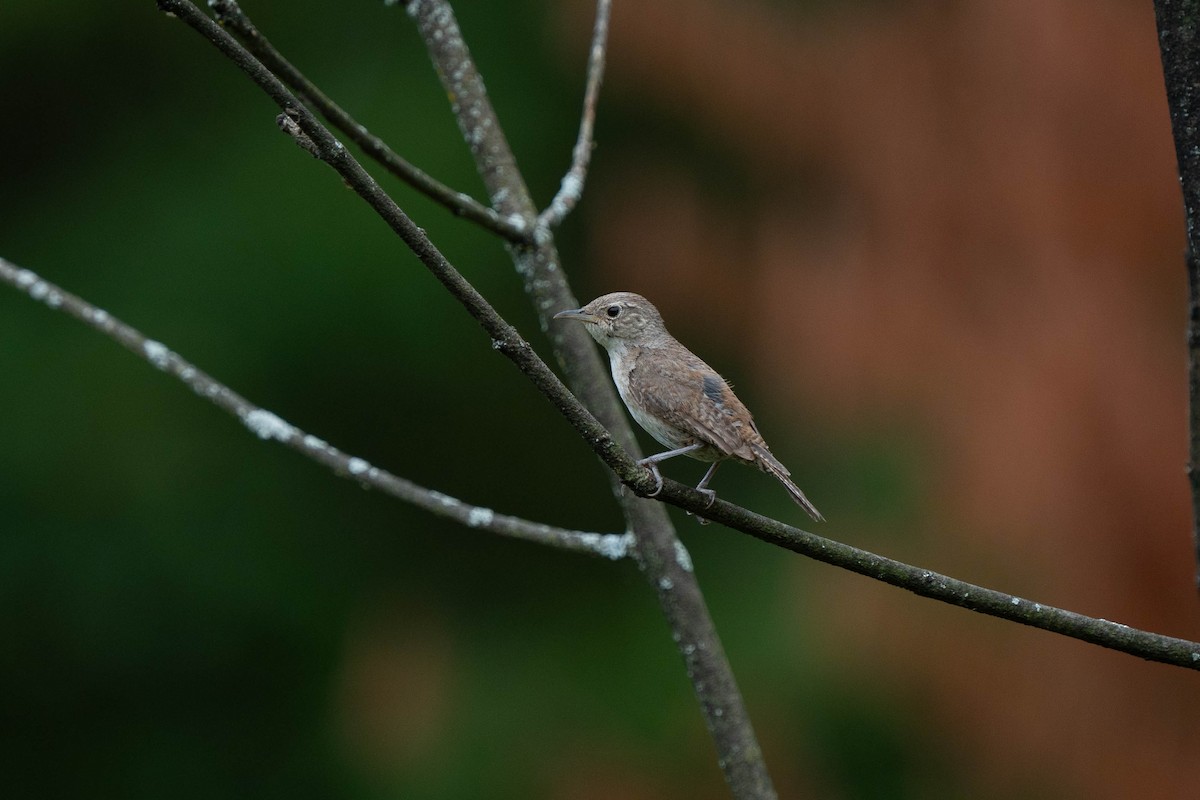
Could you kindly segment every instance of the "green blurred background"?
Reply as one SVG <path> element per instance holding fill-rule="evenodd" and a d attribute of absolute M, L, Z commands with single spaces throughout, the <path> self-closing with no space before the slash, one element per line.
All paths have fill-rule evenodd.
<path fill-rule="evenodd" d="M 991 14 L 982 3 L 618 3 L 589 196 L 560 232 L 563 263 L 581 300 L 618 288 L 644 292 L 660 303 L 674 332 L 735 381 L 774 447 L 830 520 L 822 532 L 982 583 L 1183 636 L 1198 631 L 1189 593 L 1181 386 L 1181 243 L 1148 4 L 1058 2 Z M 68 318 L 3 289 L 0 313 L 0 770 L 13 797 L 714 798 L 727 795 L 678 653 L 637 570 L 465 530 L 343 481 L 278 445 L 263 443 L 175 382 Z M 463 500 L 566 527 L 618 532 L 623 527 L 598 461 L 364 204 L 274 127 L 275 107 L 203 40 L 147 3 L 9 1 L 0 15 L 0 254 L 123 318 L 255 402 L 350 453 Z M 1169 798 L 1189 785 L 1182 755 L 1200 741 L 1191 677 L 933 605 L 680 517 L 679 522 L 783 796 L 875 798 L 1128 796 L 1106 766 L 1116 752 L 1143 766 L 1126 777 Z M 293 63 L 407 158 L 457 189 L 483 193 L 415 29 L 399 7 L 260 0 L 244 8 Z M 591 10 L 589 3 L 459 3 L 458 16 L 535 197 L 548 202 L 566 166 L 576 131 Z M 1066 97 L 1112 92 L 1111 71 L 1137 75 L 1103 113 L 1112 135 L 1098 144 L 1056 118 L 1061 102 L 1042 97 L 1047 123 L 1019 103 L 975 107 L 970 87 L 1025 37 L 1062 56 Z M 386 178 L 397 201 L 491 302 L 548 355 L 508 257 L 498 242 Z M 1130 395 L 1108 374 L 1038 390 L 1081 363 L 1084 348 L 1115 358 L 1151 396 L 1128 401 L 1128 419 L 1150 421 L 1163 446 L 1139 460 L 1094 397 Z M 730 467 L 717 484 L 723 496 L 787 520 L 800 518 L 769 478 Z M 1144 347 L 1131 355 L 1107 347 L 1088 308 L 1143 310 L 1113 335 Z M 977 223 L 947 184 L 973 199 L 1000 182 L 1014 211 Z M 975 169 L 997 147 L 1030 170 L 1029 182 Z M 1029 188 L 1065 150 L 1077 155 L 1059 193 Z M 1100 499 L 1122 494 L 1148 525 L 1130 556 L 1127 518 Z M 1143 238 L 1125 248 L 1091 243 L 1114 216 Z M 1045 495 L 1004 498 L 1007 471 L 1038 476 Z M 1136 486 L 1116 466 L 1065 484 L 1100 457 L 1081 440 L 1146 478 Z M 1012 318 L 1047 351 L 1024 352 L 993 319 Z M 1013 74 L 1000 88 L 1036 92 L 1047 71 Z M 1077 209 L 1082 197 L 1111 199 L 1047 226 L 1045 209 Z M 1099 176 L 1118 144 L 1138 166 Z M 937 347 L 979 339 L 994 348 L 948 355 Z M 1102 19 L 1072 51 L 1072 21 Z M 1036 387 L 1009 402 L 980 372 L 1004 387 Z M 1056 443 L 1053 432 L 1078 423 L 1082 438 Z M 1129 59 L 1093 67 L 1119 43 Z M 704 468 L 681 463 L 668 471 L 686 480 Z M 1008 364 L 1037 364 L 1034 376 L 1004 372 Z M 1046 296 L 1045 318 L 1022 311 Z M 1080 284 L 1106 287 L 1092 305 Z"/>

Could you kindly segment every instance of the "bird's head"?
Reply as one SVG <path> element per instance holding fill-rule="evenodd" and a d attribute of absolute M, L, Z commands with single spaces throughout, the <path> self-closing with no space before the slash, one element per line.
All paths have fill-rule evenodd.
<path fill-rule="evenodd" d="M 599 297 L 579 309 L 565 310 L 554 315 L 554 319 L 574 319 L 583 322 L 590 335 L 606 348 L 616 345 L 653 345 L 668 337 L 662 318 L 656 308 L 642 296 L 628 292 L 616 292 Z"/>

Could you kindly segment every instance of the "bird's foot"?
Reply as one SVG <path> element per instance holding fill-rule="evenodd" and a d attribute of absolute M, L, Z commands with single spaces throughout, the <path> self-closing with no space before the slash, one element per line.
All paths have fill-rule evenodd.
<path fill-rule="evenodd" d="M 705 506 L 706 509 L 711 507 L 716 498 L 716 494 L 714 490 L 702 488 L 697 488 L 697 491 L 708 497 L 708 501 Z M 711 521 L 696 514 L 688 510 L 686 515 L 695 517 L 697 522 L 701 525 L 708 525 Z"/>
<path fill-rule="evenodd" d="M 662 491 L 663 485 L 663 479 L 661 475 L 656 462 L 650 458 L 646 458 L 637 462 L 638 465 L 646 467 L 654 478 L 656 482 L 655 490 L 647 494 L 646 497 L 656 497 Z"/>

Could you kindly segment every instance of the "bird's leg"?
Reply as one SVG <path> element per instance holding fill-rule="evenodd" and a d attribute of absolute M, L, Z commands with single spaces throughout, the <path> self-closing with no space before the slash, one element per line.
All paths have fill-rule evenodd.
<path fill-rule="evenodd" d="M 696 443 L 674 449 L 643 458 L 637 462 L 639 465 L 646 466 L 660 462 L 679 455 L 683 455 L 697 450 L 705 446 L 701 443 Z"/>
<path fill-rule="evenodd" d="M 698 485 L 694 488 L 709 498 L 705 508 L 711 507 L 716 498 L 716 494 L 714 490 L 706 488 L 721 461 L 714 461 Z M 711 521 L 695 515 L 690 511 L 685 512 L 690 516 L 696 516 L 697 522 L 702 525 L 707 525 Z"/>
<path fill-rule="evenodd" d="M 721 462 L 719 461 L 714 461 L 698 485 L 695 487 L 697 491 L 709 497 L 705 508 L 711 507 L 716 498 L 716 494 L 714 490 L 706 488 L 708 484 Z"/>
<path fill-rule="evenodd" d="M 656 489 L 646 496 L 655 497 L 661 492 L 663 485 L 663 480 L 657 465 L 661 461 L 680 455 L 687 454 L 703 447 L 701 442 L 667 451 L 641 459 L 636 463 L 649 469 L 656 481 Z"/>

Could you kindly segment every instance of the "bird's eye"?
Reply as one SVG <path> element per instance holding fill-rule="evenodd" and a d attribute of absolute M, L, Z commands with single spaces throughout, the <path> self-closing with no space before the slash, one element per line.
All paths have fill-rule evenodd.
<path fill-rule="evenodd" d="M 609 318 L 615 318 L 619 315 L 621 310 L 619 305 L 611 305 L 606 309 L 606 313 Z"/>

